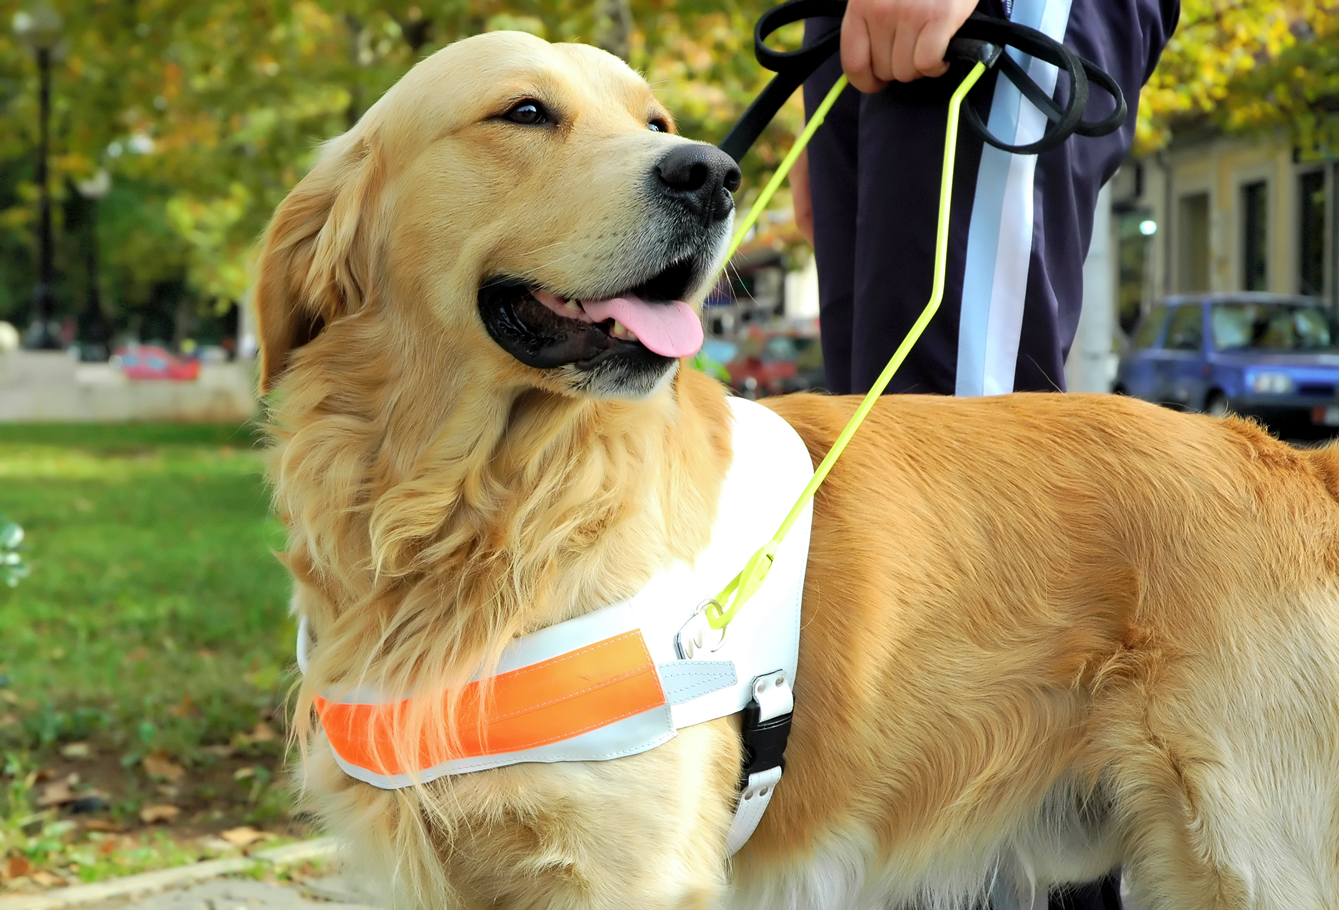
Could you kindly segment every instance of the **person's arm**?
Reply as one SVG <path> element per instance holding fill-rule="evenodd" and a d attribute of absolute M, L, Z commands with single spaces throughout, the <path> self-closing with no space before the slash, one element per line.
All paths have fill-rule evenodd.
<path fill-rule="evenodd" d="M 789 173 L 789 181 L 791 189 L 794 218 L 798 228 L 812 247 L 814 243 L 814 227 L 806 150 L 801 152 Z"/>
<path fill-rule="evenodd" d="M 841 31 L 841 59 L 843 68 L 851 83 L 862 92 L 871 93 L 881 90 L 891 81 L 909 82 L 924 76 L 940 76 L 947 70 L 944 58 L 949 41 L 977 6 L 977 0 L 849 0 Z"/>

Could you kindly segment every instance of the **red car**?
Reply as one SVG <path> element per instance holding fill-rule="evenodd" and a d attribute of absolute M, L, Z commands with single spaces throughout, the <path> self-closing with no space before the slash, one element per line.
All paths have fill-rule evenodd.
<path fill-rule="evenodd" d="M 113 356 L 113 364 L 119 367 L 127 378 L 139 380 L 159 380 L 190 381 L 198 378 L 201 366 L 198 360 L 184 360 L 173 355 L 162 347 L 135 345 L 118 349 Z"/>
<path fill-rule="evenodd" d="M 726 365 L 732 387 L 745 398 L 757 398 L 821 387 L 824 380 L 821 351 L 817 337 L 787 329 L 753 333 L 741 342 L 738 356 Z"/>

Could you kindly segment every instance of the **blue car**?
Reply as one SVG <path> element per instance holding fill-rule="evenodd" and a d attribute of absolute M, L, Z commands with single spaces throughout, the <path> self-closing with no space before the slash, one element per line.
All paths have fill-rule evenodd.
<path fill-rule="evenodd" d="M 1139 323 L 1130 348 L 1121 358 L 1113 391 L 1173 407 L 1219 415 L 1231 412 L 1256 417 L 1276 430 L 1291 435 L 1327 435 L 1339 430 L 1339 331 L 1329 307 L 1312 298 L 1242 293 L 1171 297 L 1158 304 Z"/>

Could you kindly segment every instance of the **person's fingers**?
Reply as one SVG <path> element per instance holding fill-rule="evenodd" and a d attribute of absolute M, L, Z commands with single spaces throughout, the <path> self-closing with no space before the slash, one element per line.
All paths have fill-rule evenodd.
<path fill-rule="evenodd" d="M 956 24 L 950 19 L 941 18 L 930 22 L 919 33 L 913 51 L 912 65 L 915 71 L 925 76 L 936 77 L 944 74 L 949 66 L 944 60 L 949 42 L 961 23 Z"/>
<path fill-rule="evenodd" d="M 814 229 L 812 201 L 807 160 L 807 150 L 803 150 L 798 157 L 789 174 L 789 180 L 791 188 L 794 216 L 798 229 L 812 247 L 814 243 Z"/>
<path fill-rule="evenodd" d="M 841 57 L 843 68 L 852 84 L 865 93 L 879 91 L 892 81 L 909 82 L 922 77 L 942 75 L 948 68 L 943 59 L 950 39 L 975 8 L 976 0 L 850 0 L 843 22 L 841 41 Z"/>
<path fill-rule="evenodd" d="M 902 82 L 911 82 L 923 75 L 915 66 L 915 52 L 920 31 L 919 23 L 903 22 L 897 29 L 888 47 L 887 79 Z M 873 53 L 875 59 L 879 60 L 878 47 L 876 43 Z M 874 72 L 881 77 L 885 76 L 877 66 Z"/>
<path fill-rule="evenodd" d="M 853 2 L 848 8 L 843 23 L 841 34 L 840 52 L 842 67 L 852 85 L 862 92 L 871 93 L 881 90 L 888 83 L 874 75 L 871 63 L 871 38 L 867 21 L 860 6 Z"/>

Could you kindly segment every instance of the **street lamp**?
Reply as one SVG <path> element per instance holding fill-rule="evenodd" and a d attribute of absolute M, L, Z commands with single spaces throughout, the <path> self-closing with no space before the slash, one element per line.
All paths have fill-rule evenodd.
<path fill-rule="evenodd" d="M 98 266 L 98 223 L 99 201 L 111 190 L 111 178 L 106 170 L 100 169 L 88 179 L 76 182 L 75 187 L 86 203 L 84 214 L 87 294 L 83 316 L 80 320 L 78 336 L 81 343 L 81 358 L 85 360 L 103 360 L 107 359 L 110 330 L 101 308 Z"/>
<path fill-rule="evenodd" d="M 43 2 L 28 11 L 20 11 L 13 16 L 12 25 L 17 37 L 34 53 L 39 71 L 39 140 L 36 179 L 39 190 L 39 278 L 33 294 L 34 320 L 28 334 L 27 343 L 30 348 L 53 349 L 60 347 L 58 339 L 51 331 L 52 311 L 54 302 L 51 221 L 51 203 L 48 184 L 48 160 L 50 101 L 50 71 L 53 60 L 59 58 L 63 49 L 61 38 L 62 19 L 56 11 Z"/>

